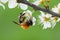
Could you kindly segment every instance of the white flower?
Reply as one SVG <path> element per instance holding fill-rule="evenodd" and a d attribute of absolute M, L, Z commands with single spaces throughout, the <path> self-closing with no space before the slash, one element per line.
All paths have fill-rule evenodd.
<path fill-rule="evenodd" d="M 17 3 L 17 0 L 9 0 L 8 5 L 9 8 L 14 8 L 18 5 L 22 10 L 25 10 L 29 7 L 25 4 L 21 3 Z"/>
<path fill-rule="evenodd" d="M 0 6 L 3 7 L 4 11 L 5 10 L 5 6 L 1 3 L 0 2 Z"/>
<path fill-rule="evenodd" d="M 53 8 L 52 9 L 53 12 L 60 13 L 60 2 L 58 5 Z"/>
<path fill-rule="evenodd" d="M 57 24 L 56 23 L 60 21 L 60 18 L 56 17 L 51 17 L 52 28 L 55 28 L 53 27 Z"/>
<path fill-rule="evenodd" d="M 56 17 L 53 17 L 51 18 L 52 22 L 53 26 L 54 24 L 53 29 L 54 27 L 56 24 L 56 23 L 60 21 L 60 18 L 55 16 Z M 58 5 L 53 8 L 52 7 L 52 11 L 56 13 L 60 13 L 60 2 Z"/>
<path fill-rule="evenodd" d="M 51 15 L 49 14 L 45 14 L 44 12 L 40 11 L 41 13 L 40 17 L 39 15 L 40 20 L 43 25 L 43 29 L 46 29 L 51 27 L 51 24 L 50 19 Z"/>
<path fill-rule="evenodd" d="M 0 0 L 0 2 L 5 3 L 9 2 L 7 1 L 9 0 Z"/>

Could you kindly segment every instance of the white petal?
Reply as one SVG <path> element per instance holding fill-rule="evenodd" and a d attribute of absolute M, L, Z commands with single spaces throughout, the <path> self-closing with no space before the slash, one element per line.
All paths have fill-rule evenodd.
<path fill-rule="evenodd" d="M 8 0 L 0 0 L 2 3 L 6 3 Z"/>
<path fill-rule="evenodd" d="M 43 11 L 41 11 L 39 12 L 41 12 L 41 16 L 43 16 L 44 18 L 45 14 Z"/>
<path fill-rule="evenodd" d="M 0 3 L 0 7 L 1 5 L 5 11 L 5 6 L 4 5 Z"/>
<path fill-rule="evenodd" d="M 60 3 L 56 6 L 59 8 L 60 8 Z"/>
<path fill-rule="evenodd" d="M 40 19 L 40 23 L 44 22 L 44 18 L 40 15 L 39 18 Z"/>
<path fill-rule="evenodd" d="M 46 14 L 46 17 L 49 18 L 53 15 L 50 14 Z"/>
<path fill-rule="evenodd" d="M 32 20 L 33 20 L 33 27 L 35 25 L 36 19 L 34 16 Z"/>
<path fill-rule="evenodd" d="M 44 18 L 40 15 L 39 18 L 40 19 Z"/>
<path fill-rule="evenodd" d="M 52 28 L 54 28 L 56 24 L 56 21 L 53 20 L 51 23 L 52 23 Z"/>
<path fill-rule="evenodd" d="M 9 8 L 15 8 L 16 7 L 18 3 L 16 3 L 16 0 L 9 0 L 8 5 Z"/>
<path fill-rule="evenodd" d="M 52 20 L 54 20 L 54 17 L 49 18 Z"/>
<path fill-rule="evenodd" d="M 58 18 L 57 22 L 59 22 L 60 20 L 60 18 Z"/>
<path fill-rule="evenodd" d="M 58 8 L 56 7 L 51 9 L 53 10 L 52 11 L 56 13 L 60 13 L 58 12 Z"/>
<path fill-rule="evenodd" d="M 40 4 L 40 0 L 35 0 L 35 2 L 33 2 L 33 4 L 38 5 Z"/>
<path fill-rule="evenodd" d="M 27 10 L 28 6 L 26 4 L 20 3 L 20 8 L 23 10 Z"/>
<path fill-rule="evenodd" d="M 51 23 L 50 22 L 47 22 L 43 23 L 44 25 L 43 29 L 46 29 L 51 27 Z"/>

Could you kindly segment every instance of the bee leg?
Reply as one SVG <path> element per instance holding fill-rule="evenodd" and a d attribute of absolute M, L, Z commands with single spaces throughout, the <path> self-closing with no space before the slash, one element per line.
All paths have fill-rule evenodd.
<path fill-rule="evenodd" d="M 21 25 L 15 21 L 11 21 L 14 23 L 18 25 Z"/>

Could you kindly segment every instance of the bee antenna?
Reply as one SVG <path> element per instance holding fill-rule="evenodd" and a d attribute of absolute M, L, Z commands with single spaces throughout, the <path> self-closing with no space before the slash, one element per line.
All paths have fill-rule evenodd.
<path fill-rule="evenodd" d="M 11 21 L 14 23 L 18 25 L 21 25 L 15 21 Z"/>

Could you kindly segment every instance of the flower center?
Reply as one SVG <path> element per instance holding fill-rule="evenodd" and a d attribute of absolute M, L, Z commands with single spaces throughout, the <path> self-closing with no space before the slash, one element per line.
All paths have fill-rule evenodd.
<path fill-rule="evenodd" d="M 55 17 L 54 20 L 57 21 L 58 19 L 58 17 Z"/>
<path fill-rule="evenodd" d="M 46 17 L 42 17 L 44 18 L 44 21 L 48 21 L 50 19 Z"/>
<path fill-rule="evenodd" d="M 44 2 L 44 0 L 40 0 L 40 3 L 43 4 Z"/>

